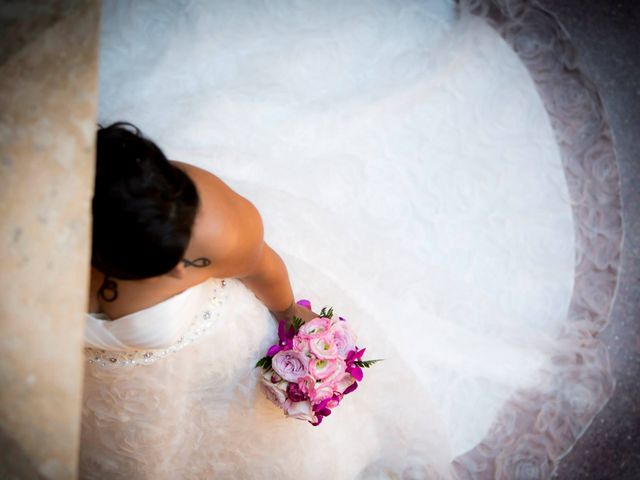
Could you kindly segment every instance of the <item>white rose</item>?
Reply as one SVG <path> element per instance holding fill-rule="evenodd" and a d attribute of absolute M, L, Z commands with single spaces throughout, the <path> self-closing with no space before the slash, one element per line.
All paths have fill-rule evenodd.
<path fill-rule="evenodd" d="M 288 417 L 295 418 L 301 420 L 305 420 L 310 421 L 315 423 L 317 420 L 313 412 L 311 404 L 308 400 L 297 402 L 291 402 L 289 401 L 285 407 L 285 413 Z"/>
<path fill-rule="evenodd" d="M 284 404 L 287 399 L 286 389 L 288 382 L 284 381 L 280 381 L 276 383 L 271 382 L 271 378 L 274 372 L 269 371 L 262 373 L 261 382 L 262 386 L 268 399 L 280 408 L 284 408 Z"/>

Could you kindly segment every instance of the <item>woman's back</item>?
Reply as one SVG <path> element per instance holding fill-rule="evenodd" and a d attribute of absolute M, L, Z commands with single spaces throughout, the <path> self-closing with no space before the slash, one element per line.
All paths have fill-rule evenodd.
<path fill-rule="evenodd" d="M 248 260 L 245 255 L 252 250 L 262 238 L 262 225 L 259 213 L 249 201 L 236 193 L 216 176 L 197 167 L 179 162 L 170 162 L 189 176 L 196 186 L 200 200 L 199 208 L 194 223 L 191 236 L 184 258 L 192 264 L 181 262 L 170 273 L 145 279 L 127 280 L 112 278 L 105 279 L 105 274 L 95 268 L 91 269 L 90 302 L 89 311 L 104 314 L 112 320 L 154 305 L 212 277 L 221 278 L 238 276 L 246 269 Z M 198 262 L 197 259 L 207 259 L 209 262 Z M 118 295 L 113 299 L 114 287 Z"/>

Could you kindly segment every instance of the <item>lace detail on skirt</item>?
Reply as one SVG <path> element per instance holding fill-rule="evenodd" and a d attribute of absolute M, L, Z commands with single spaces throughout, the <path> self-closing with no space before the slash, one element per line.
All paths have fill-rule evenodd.
<path fill-rule="evenodd" d="M 596 88 L 576 66 L 577 53 L 558 21 L 535 2 L 519 0 L 467 0 L 461 3 L 461 8 L 487 20 L 514 50 L 528 69 L 548 112 L 561 153 L 573 211 L 576 243 L 576 265 L 573 295 L 566 322 L 557 338 L 556 350 L 543 372 L 543 380 L 538 387 L 518 391 L 509 399 L 494 422 L 491 430 L 479 445 L 454 460 L 453 465 L 457 478 L 468 480 L 490 478 L 507 480 L 514 478 L 545 479 L 553 475 L 560 459 L 568 453 L 612 395 L 615 386 L 606 346 L 599 337 L 599 333 L 608 323 L 618 275 L 622 232 L 619 178 L 611 137 L 605 113 Z"/>

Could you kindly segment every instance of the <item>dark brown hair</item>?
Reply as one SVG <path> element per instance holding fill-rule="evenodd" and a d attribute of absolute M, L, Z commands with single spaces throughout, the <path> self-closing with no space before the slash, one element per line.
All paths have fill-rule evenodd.
<path fill-rule="evenodd" d="M 108 276 L 124 279 L 138 279 L 152 277 L 166 273 L 176 266 L 183 257 L 188 244 L 199 203 L 197 191 L 193 182 L 184 172 L 170 164 L 165 155 L 157 145 L 143 136 L 138 128 L 127 122 L 118 122 L 106 127 L 100 127 L 97 133 L 97 159 L 94 197 L 93 202 L 93 232 L 92 265 Z"/>

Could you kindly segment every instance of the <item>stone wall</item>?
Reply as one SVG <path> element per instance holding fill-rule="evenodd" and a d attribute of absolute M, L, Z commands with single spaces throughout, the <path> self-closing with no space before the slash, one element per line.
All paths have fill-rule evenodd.
<path fill-rule="evenodd" d="M 99 0 L 38 2 L 14 1 L 0 3 L 0 196 L 0 478 L 76 478 L 82 385 L 82 330 L 89 276 L 91 219 L 91 198 L 93 190 L 99 20 Z"/>

